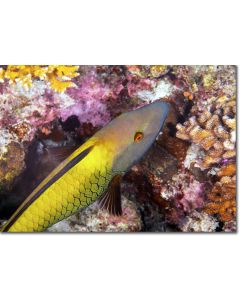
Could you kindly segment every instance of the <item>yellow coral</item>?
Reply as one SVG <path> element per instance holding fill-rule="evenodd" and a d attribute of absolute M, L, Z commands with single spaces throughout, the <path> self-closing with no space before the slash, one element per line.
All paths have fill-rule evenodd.
<path fill-rule="evenodd" d="M 78 66 L 69 66 L 59 65 L 41 66 L 37 65 L 33 66 L 29 65 L 9 65 L 6 70 L 0 68 L 0 82 L 3 82 L 6 78 L 10 84 L 15 84 L 19 81 L 23 87 L 27 89 L 32 86 L 33 80 L 37 79 L 44 80 L 50 83 L 51 88 L 60 93 L 65 91 L 69 87 L 75 86 L 71 79 L 79 75 L 78 70 Z"/>
<path fill-rule="evenodd" d="M 73 78 L 78 76 L 80 74 L 76 72 L 78 70 L 78 66 L 49 66 L 49 68 L 47 74 L 48 81 L 50 82 L 51 88 L 58 92 L 63 92 L 69 87 L 71 87 L 75 85 L 71 80 Z"/>
<path fill-rule="evenodd" d="M 74 83 L 70 81 L 63 81 L 59 80 L 54 76 L 50 75 L 52 76 L 49 76 L 49 81 L 52 89 L 53 89 L 58 92 L 60 92 L 60 93 L 65 91 L 68 87 L 70 87 L 74 86 Z"/>
<path fill-rule="evenodd" d="M 0 68 L 0 83 L 3 82 L 4 82 L 5 72 L 6 71 L 2 68 Z"/>
<path fill-rule="evenodd" d="M 203 79 L 203 83 L 204 87 L 208 88 L 214 83 L 214 79 L 213 79 L 211 74 L 208 74 L 204 76 Z"/>
<path fill-rule="evenodd" d="M 153 77 L 158 77 L 165 74 L 168 69 L 168 66 L 164 65 L 154 65 L 150 67 L 150 72 Z"/>

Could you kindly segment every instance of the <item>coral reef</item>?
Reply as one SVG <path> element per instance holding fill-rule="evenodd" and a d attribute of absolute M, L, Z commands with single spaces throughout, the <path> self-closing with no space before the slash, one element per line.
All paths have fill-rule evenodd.
<path fill-rule="evenodd" d="M 100 210 L 98 204 L 96 203 L 93 204 L 80 213 L 70 217 L 69 218 L 58 223 L 47 229 L 48 232 L 132 232 L 141 231 L 142 227 L 142 223 L 141 218 L 137 210 L 137 206 L 133 202 L 128 200 L 124 195 L 122 198 L 122 206 L 123 212 L 122 216 L 114 216 L 110 215 L 107 211 Z"/>
<path fill-rule="evenodd" d="M 231 162 L 229 161 L 219 169 L 216 174 L 219 180 L 218 183 L 217 181 L 208 195 L 210 202 L 206 204 L 205 211 L 211 214 L 219 214 L 220 220 L 226 222 L 235 220 L 236 216 L 236 162 Z"/>
<path fill-rule="evenodd" d="M 25 157 L 24 152 L 24 150 L 21 144 L 14 142 L 10 142 L 8 146 L 8 151 L 4 153 L 1 160 L 0 161 L 0 190 L 2 186 L 3 187 L 6 187 L 4 188 L 9 189 L 9 183 L 11 183 L 13 179 L 19 175 L 21 173 L 25 166 L 24 157 Z"/>
<path fill-rule="evenodd" d="M 27 146 L 33 139 L 39 129 L 46 130 L 47 126 L 51 132 L 51 124 L 56 118 L 60 118 L 64 122 L 71 116 L 76 115 L 81 124 L 91 123 L 91 126 L 96 127 L 102 126 L 110 121 L 110 114 L 107 108 L 107 101 L 102 101 L 114 96 L 113 92 L 107 84 L 103 86 L 101 75 L 99 80 L 96 72 L 96 68 L 92 68 L 85 74 L 74 84 L 75 88 L 69 89 L 69 93 L 60 93 L 55 92 L 51 89 L 46 81 L 39 80 L 35 80 L 35 69 L 29 66 L 29 70 L 20 65 L 19 69 L 20 74 L 16 72 L 23 79 L 26 72 L 30 72 L 31 76 L 31 83 L 28 89 L 23 88 L 23 82 L 20 80 L 12 80 L 10 85 L 6 85 L 3 93 L 0 94 L 0 104 L 4 103 L 0 108 L 0 162 L 6 160 L 2 155 L 9 156 L 7 152 L 11 151 L 11 143 L 20 143 L 22 148 L 27 148 Z M 3 177 L 6 182 L 5 187 L 10 186 L 13 178 L 22 172 L 24 166 L 18 163 L 14 168 L 7 164 L 4 170 L 0 170 L 0 179 Z M 59 66 L 56 72 L 64 75 L 65 69 Z M 5 77 L 11 69 L 11 67 L 5 71 Z M 24 155 L 19 157 L 24 161 Z M 74 71 L 69 67 L 72 73 Z M 28 150 L 24 149 L 24 153 Z M 49 66 L 48 70 L 52 69 Z"/>
<path fill-rule="evenodd" d="M 71 80 L 79 75 L 78 71 L 79 67 L 78 66 L 74 66 L 52 65 L 48 66 L 14 65 L 10 65 L 5 68 L 0 68 L 0 82 L 4 82 L 4 80 L 8 80 L 9 84 L 13 85 L 19 82 L 26 90 L 33 85 L 33 80 L 37 79 L 44 80 L 49 83 L 51 88 L 57 92 L 64 92 L 66 89 L 75 85 Z"/>
<path fill-rule="evenodd" d="M 223 184 L 219 182 L 216 183 L 211 191 L 208 195 L 208 199 L 210 202 L 206 204 L 205 209 L 206 212 L 210 214 L 219 214 L 219 219 L 224 222 L 231 221 L 235 219 L 236 215 L 236 182 L 231 181 L 230 183 Z"/>
<path fill-rule="evenodd" d="M 226 222 L 224 223 L 223 230 L 225 232 L 236 232 L 237 230 L 237 221 L 235 220 L 231 220 L 233 221 Z"/>
<path fill-rule="evenodd" d="M 130 73 L 134 75 L 137 75 L 138 77 L 147 78 L 153 79 L 161 77 L 165 75 L 169 72 L 169 67 L 171 66 L 163 65 L 130 65 L 126 67 Z"/>
<path fill-rule="evenodd" d="M 218 228 L 219 224 L 216 219 L 211 216 L 210 216 L 204 212 L 201 212 L 201 213 L 195 210 L 196 211 L 191 212 L 184 220 L 180 226 L 180 229 L 184 232 L 214 232 Z"/>
<path fill-rule="evenodd" d="M 178 166 L 178 160 L 170 154 L 158 144 L 155 144 L 141 162 L 125 177 L 126 185 L 124 191 L 128 196 L 132 195 L 134 202 L 134 199 L 141 203 L 141 208 L 145 216 L 148 212 L 154 220 L 155 226 L 149 225 L 148 226 L 153 232 L 157 227 L 159 231 L 172 231 L 172 226 L 177 226 L 176 231 L 181 229 L 180 225 L 184 222 L 187 216 L 197 209 L 202 209 L 206 199 L 206 194 L 205 190 L 206 184 L 202 183 L 195 179 L 191 172 Z M 159 209 L 149 204 L 153 201 L 158 205 Z M 157 212 L 158 218 L 156 218 L 153 211 Z"/>
<path fill-rule="evenodd" d="M 151 78 L 152 87 L 139 91 L 137 95 L 142 101 L 150 102 L 157 99 L 155 85 L 161 86 L 160 90 L 165 101 L 171 102 L 175 108 L 176 120 L 168 118 L 167 126 L 171 125 L 158 140 L 158 144 L 178 160 L 178 172 L 171 175 L 166 166 L 166 159 L 158 163 L 154 167 L 150 167 L 152 162 L 156 161 L 156 153 L 148 161 L 148 167 L 144 171 L 155 192 L 153 198 L 167 207 L 165 216 L 168 218 L 168 222 L 174 223 L 182 230 L 180 224 L 184 221 L 186 216 L 193 212 L 194 207 L 218 218 L 220 222 L 234 221 L 236 217 L 236 68 L 232 66 L 168 66 L 164 75 L 159 74 L 157 82 L 151 75 L 149 66 L 132 66 L 128 68 L 130 72 L 144 80 Z M 163 176 L 154 172 L 161 166 Z M 170 174 L 168 185 L 164 182 L 163 178 L 167 178 Z M 167 84 L 168 88 L 164 88 L 163 82 Z M 161 150 L 157 155 L 162 155 Z"/>
<path fill-rule="evenodd" d="M 236 155 L 235 147 L 236 137 L 236 121 L 234 115 L 236 112 L 236 105 L 235 100 L 224 97 L 220 98 L 212 98 L 208 100 L 203 104 L 205 107 L 203 111 L 199 111 L 199 107 L 193 107 L 191 113 L 195 114 L 187 120 L 184 125 L 180 124 L 176 125 L 178 130 L 176 136 L 181 139 L 193 142 L 198 145 L 207 152 L 203 159 L 200 166 L 203 168 L 209 168 L 213 165 L 221 162 L 222 158 L 230 159 L 234 159 Z M 216 109 L 213 111 L 213 106 Z"/>
<path fill-rule="evenodd" d="M 200 147 L 203 151 L 194 164 L 202 169 L 206 169 L 218 178 L 208 196 L 209 203 L 206 204 L 205 211 L 210 214 L 219 214 L 220 221 L 229 221 L 234 219 L 236 215 L 236 72 L 235 67 L 221 67 L 200 67 L 196 72 L 201 79 L 201 83 L 190 82 L 188 79 L 189 86 L 192 86 L 191 93 L 195 90 L 193 104 L 188 119 L 182 124 L 176 124 L 177 131 L 176 136 L 181 139 L 189 141 Z M 185 79 L 190 77 L 185 72 Z M 189 72 L 193 71 L 190 68 Z"/>
<path fill-rule="evenodd" d="M 128 83 L 128 90 L 129 96 L 140 99 L 144 101 L 149 102 L 162 98 L 169 96 L 175 88 L 167 78 L 162 78 L 170 71 L 168 66 L 157 65 L 159 66 L 127 66 L 128 71 L 131 75 L 127 75 Z"/>
<path fill-rule="evenodd" d="M 170 232 L 174 231 L 193 232 L 213 232 L 217 231 L 232 232 L 236 231 L 236 66 L 165 66 L 161 65 L 145 66 L 57 66 L 0 66 L 0 219 L 6 219 L 47 173 L 67 155 L 117 115 L 160 99 L 171 103 L 171 109 L 163 131 L 145 157 L 124 176 L 122 186 L 124 214 L 121 218 L 112 218 L 107 212 L 99 211 L 96 204 L 78 214 L 53 226 L 49 232 L 68 231 L 72 232 L 107 231 L 111 232 L 134 231 Z"/>

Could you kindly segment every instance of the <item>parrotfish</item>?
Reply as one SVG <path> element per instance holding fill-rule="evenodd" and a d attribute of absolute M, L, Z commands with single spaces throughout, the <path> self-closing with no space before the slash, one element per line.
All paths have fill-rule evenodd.
<path fill-rule="evenodd" d="M 135 164 L 141 159 L 151 146 L 159 134 L 163 126 L 169 111 L 169 104 L 161 101 L 160 100 L 129 112 L 121 114 L 100 130 L 76 150 L 50 173 L 33 191 L 16 211 L 4 226 L 2 231 L 7 232 L 32 232 L 43 231 L 52 225 L 68 217 L 98 200 L 100 208 L 107 209 L 111 214 L 118 215 L 122 214 L 120 187 L 121 177 Z"/>

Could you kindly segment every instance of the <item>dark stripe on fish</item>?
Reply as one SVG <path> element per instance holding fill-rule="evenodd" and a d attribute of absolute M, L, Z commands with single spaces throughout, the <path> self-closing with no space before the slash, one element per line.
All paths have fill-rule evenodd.
<path fill-rule="evenodd" d="M 2 231 L 5 232 L 9 230 L 10 228 L 22 214 L 40 195 L 44 192 L 54 183 L 79 162 L 92 150 L 93 146 L 91 146 L 83 151 L 69 162 L 55 175 L 38 191 L 23 205 L 12 219 L 11 218 L 5 226 Z"/>

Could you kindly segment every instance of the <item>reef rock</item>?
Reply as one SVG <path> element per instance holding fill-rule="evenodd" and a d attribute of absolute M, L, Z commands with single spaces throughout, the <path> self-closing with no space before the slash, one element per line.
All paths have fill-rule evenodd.
<path fill-rule="evenodd" d="M 186 217 L 180 226 L 180 229 L 184 232 L 215 232 L 217 227 L 219 226 L 219 224 L 215 218 L 203 212 L 201 212 L 201 213 L 195 210 L 190 215 Z"/>
<path fill-rule="evenodd" d="M 99 209 L 99 207 L 97 203 L 92 204 L 92 205 L 80 212 L 66 219 L 55 224 L 51 227 L 47 229 L 47 232 L 136 232 L 141 231 L 142 227 L 142 223 L 140 215 L 137 208 L 136 204 L 131 201 L 129 201 L 126 197 L 122 196 L 122 208 L 123 212 L 122 216 L 116 216 L 110 215 L 107 211 Z"/>

